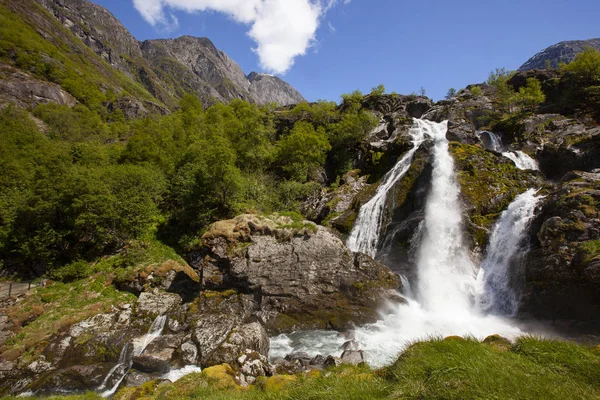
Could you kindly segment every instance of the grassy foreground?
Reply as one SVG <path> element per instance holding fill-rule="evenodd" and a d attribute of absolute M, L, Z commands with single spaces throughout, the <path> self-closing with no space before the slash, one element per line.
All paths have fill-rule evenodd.
<path fill-rule="evenodd" d="M 249 389 L 241 389 L 234 384 L 231 368 L 224 366 L 211 367 L 198 374 L 189 375 L 174 384 L 150 382 L 140 387 L 123 389 L 114 397 L 119 400 L 152 399 L 349 399 L 600 399 L 600 348 L 592 349 L 571 343 L 527 337 L 521 338 L 513 345 L 501 339 L 491 340 L 481 343 L 476 340 L 451 337 L 444 339 L 436 339 L 411 345 L 391 366 L 375 371 L 365 366 L 343 366 L 321 372 L 314 372 L 300 376 L 277 376 L 261 380 Z M 64 397 L 52 397 L 52 399 L 87 400 L 102 399 L 96 393 Z"/>

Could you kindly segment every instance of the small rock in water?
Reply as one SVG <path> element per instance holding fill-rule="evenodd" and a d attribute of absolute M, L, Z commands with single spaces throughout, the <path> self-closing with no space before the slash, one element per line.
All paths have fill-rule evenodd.
<path fill-rule="evenodd" d="M 311 360 L 311 357 L 305 352 L 298 352 L 287 355 L 285 358 L 287 361 L 296 362 L 300 362 L 302 366 L 306 367 L 307 366 L 308 366 Z"/>
<path fill-rule="evenodd" d="M 347 350 L 342 353 L 341 358 L 342 363 L 357 365 L 361 363 L 366 362 L 366 358 L 364 352 L 361 350 L 355 351 L 357 350 Z"/>
<path fill-rule="evenodd" d="M 360 349 L 359 343 L 355 340 L 351 340 L 347 341 L 342 345 L 340 349 L 346 351 L 355 351 L 360 350 Z"/>

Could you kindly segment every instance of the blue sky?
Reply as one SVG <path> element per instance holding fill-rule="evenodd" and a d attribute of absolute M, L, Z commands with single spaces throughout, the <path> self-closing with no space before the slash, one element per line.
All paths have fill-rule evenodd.
<path fill-rule="evenodd" d="M 366 93 L 379 84 L 384 84 L 387 91 L 408 94 L 424 87 L 428 96 L 438 100 L 452 87 L 459 89 L 469 84 L 484 81 L 491 70 L 500 67 L 515 69 L 540 50 L 559 41 L 600 37 L 600 0 L 506 0 L 499 2 L 478 1 L 410 0 L 340 0 L 325 12 L 323 5 L 315 38 L 305 55 L 292 58 L 294 63 L 284 75 L 278 75 L 295 87 L 310 101 L 321 99 L 338 101 L 341 94 L 358 89 Z M 177 8 L 163 7 L 164 22 L 152 24 L 137 11 L 132 0 L 93 0 L 116 15 L 138 40 L 158 38 L 173 38 L 183 35 L 206 36 L 238 63 L 246 73 L 265 70 L 265 64 L 256 52 L 257 42 L 248 35 L 253 22 L 237 22 L 246 16 L 234 16 L 215 11 L 187 12 Z M 237 0 L 134 0 L 140 3 L 160 4 L 171 1 L 177 4 L 227 4 L 235 4 Z M 265 59 L 272 60 L 278 56 L 272 52 Z M 279 0 L 284 5 L 291 0 Z M 295 0 L 296 4 L 309 0 Z M 301 14 L 294 9 L 292 15 Z"/>

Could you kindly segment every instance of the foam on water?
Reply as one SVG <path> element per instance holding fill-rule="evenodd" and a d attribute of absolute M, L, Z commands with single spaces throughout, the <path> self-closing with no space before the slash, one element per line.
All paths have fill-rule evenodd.
<path fill-rule="evenodd" d="M 172 382 L 175 382 L 180 379 L 184 377 L 193 373 L 198 373 L 203 370 L 198 366 L 192 365 L 188 365 L 180 369 L 173 369 L 161 376 L 162 379 L 166 379 Z"/>

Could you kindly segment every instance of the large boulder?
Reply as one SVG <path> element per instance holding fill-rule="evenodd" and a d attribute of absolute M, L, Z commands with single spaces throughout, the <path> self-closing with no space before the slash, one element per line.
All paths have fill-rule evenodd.
<path fill-rule="evenodd" d="M 376 310 L 383 302 L 387 289 L 399 287 L 398 278 L 388 268 L 368 258 L 356 255 L 349 251 L 341 240 L 325 228 L 310 222 L 279 215 L 266 216 L 254 215 L 241 215 L 231 220 L 221 221 L 212 225 L 202 238 L 203 246 L 190 253 L 191 263 L 201 270 L 204 285 L 215 290 L 234 288 L 240 292 L 252 294 L 260 310 L 259 314 L 271 331 L 278 332 L 304 328 L 342 328 L 351 324 L 375 320 L 378 316 Z"/>

